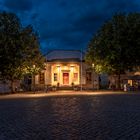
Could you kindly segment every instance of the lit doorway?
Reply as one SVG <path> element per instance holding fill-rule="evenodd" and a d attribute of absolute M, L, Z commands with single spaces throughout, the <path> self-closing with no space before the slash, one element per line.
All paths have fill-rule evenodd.
<path fill-rule="evenodd" d="M 63 85 L 69 85 L 69 73 L 63 73 Z"/>

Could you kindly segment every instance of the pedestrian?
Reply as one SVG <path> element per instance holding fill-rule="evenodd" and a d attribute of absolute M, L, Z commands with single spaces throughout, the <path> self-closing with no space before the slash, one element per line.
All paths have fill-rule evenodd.
<path fill-rule="evenodd" d="M 127 91 L 127 84 L 124 84 L 124 91 Z"/>

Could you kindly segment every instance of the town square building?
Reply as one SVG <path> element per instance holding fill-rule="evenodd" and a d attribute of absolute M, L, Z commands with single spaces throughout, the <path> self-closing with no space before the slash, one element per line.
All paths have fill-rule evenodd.
<path fill-rule="evenodd" d="M 47 53 L 46 58 L 46 65 L 45 70 L 43 70 L 40 74 L 36 75 L 33 84 L 35 81 L 35 86 L 36 88 L 40 88 L 49 85 L 53 86 L 66 87 L 77 86 L 81 86 L 84 88 L 93 88 L 98 89 L 99 87 L 99 75 L 94 72 L 89 65 L 86 64 L 84 60 L 84 53 L 78 50 L 54 50 Z"/>

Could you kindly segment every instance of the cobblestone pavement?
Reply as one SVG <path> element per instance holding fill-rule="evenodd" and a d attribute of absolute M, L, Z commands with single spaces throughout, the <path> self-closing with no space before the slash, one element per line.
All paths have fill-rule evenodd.
<path fill-rule="evenodd" d="M 111 94 L 106 95 L 78 96 L 60 96 L 29 98 L 4 99 L 0 100 L 0 140 L 140 140 L 140 94 L 129 94 L 131 95 L 123 94 L 119 94 L 115 95 Z"/>

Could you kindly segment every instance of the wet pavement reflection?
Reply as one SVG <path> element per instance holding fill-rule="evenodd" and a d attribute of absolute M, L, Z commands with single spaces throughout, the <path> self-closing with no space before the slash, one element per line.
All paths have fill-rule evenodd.
<path fill-rule="evenodd" d="M 121 139 L 125 140 L 135 140 L 140 139 L 140 95 L 97 95 L 99 96 L 93 95 L 95 96 L 87 96 L 53 97 L 47 97 L 20 99 L 10 99 L 0 100 L 0 140 L 88 140 L 92 139 L 99 140 Z"/>

